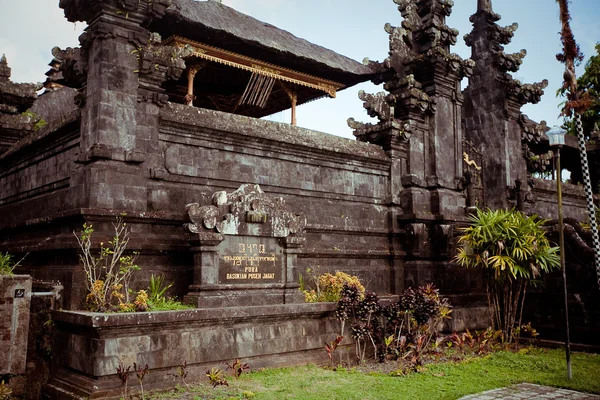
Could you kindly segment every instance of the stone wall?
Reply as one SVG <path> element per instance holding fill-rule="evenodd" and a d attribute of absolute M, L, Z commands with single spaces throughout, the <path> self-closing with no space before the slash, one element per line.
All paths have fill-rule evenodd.
<path fill-rule="evenodd" d="M 552 220 L 558 218 L 556 181 L 534 179 L 532 192 L 536 199 L 534 211 L 543 218 Z M 564 218 L 571 218 L 582 222 L 588 220 L 588 211 L 583 187 L 564 183 L 562 185 L 563 207 Z"/>
<path fill-rule="evenodd" d="M 5 171 L 1 181 L 9 192 L 0 212 L 8 217 L 0 221 L 0 249 L 32 252 L 22 269 L 37 279 L 60 280 L 65 285 L 65 307 L 79 308 L 84 297 L 83 270 L 78 265 L 77 246 L 73 234 L 86 220 L 95 226 L 97 242 L 107 242 L 112 234 L 112 221 L 123 212 L 133 235 L 129 248 L 141 252 L 138 262 L 143 269 L 133 282 L 135 288 L 146 288 L 151 273 L 163 273 L 176 283 L 170 294 L 182 296 L 192 282 L 193 255 L 189 252 L 191 236 L 183 229 L 185 205 L 192 202 L 205 203 L 215 191 L 237 189 L 242 183 L 257 183 L 270 196 L 282 196 L 296 211 L 307 215 L 307 247 L 298 254 L 300 273 L 309 267 L 321 266 L 323 271 L 341 269 L 358 275 L 369 284 L 369 288 L 385 294 L 392 291 L 389 278 L 389 209 L 387 204 L 390 161 L 380 147 L 292 126 L 170 103 L 160 111 L 160 125 L 154 128 L 159 134 L 140 164 L 99 157 L 79 163 L 78 148 L 79 132 L 75 124 L 68 124 L 52 132 L 45 131 L 0 158 L 0 166 Z"/>
<path fill-rule="evenodd" d="M 308 363 L 325 363 L 328 359 L 323 345 L 340 333 L 340 325 L 333 315 L 334 303 L 320 303 L 258 307 L 120 314 L 103 314 L 59 311 L 52 313 L 56 328 L 54 376 L 43 392 L 50 398 L 73 399 L 82 397 L 93 398 L 119 398 L 121 394 L 121 382 L 115 373 L 120 361 L 126 366 L 136 363 L 142 366 L 148 364 L 150 371 L 144 381 L 144 390 L 173 388 L 180 382 L 171 376 L 183 362 L 187 362 L 188 381 L 207 380 L 203 373 L 212 367 L 224 368 L 222 362 L 230 362 L 239 358 L 253 369 Z M 135 378 L 128 385 L 136 392 Z"/>

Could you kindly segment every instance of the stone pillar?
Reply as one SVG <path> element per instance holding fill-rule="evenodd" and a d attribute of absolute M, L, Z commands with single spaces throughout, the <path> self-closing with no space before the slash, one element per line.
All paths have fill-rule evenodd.
<path fill-rule="evenodd" d="M 297 254 L 301 253 L 307 239 L 298 237 L 288 237 L 283 239 L 285 259 L 285 278 L 284 285 L 285 283 L 284 303 L 300 303 L 304 301 L 304 297 L 299 288 L 299 275 L 297 267 Z"/>
<path fill-rule="evenodd" d="M 151 36 L 145 26 L 153 18 L 161 18 L 169 4 L 170 0 L 154 0 L 149 2 L 133 0 L 61 0 L 60 7 L 64 9 L 66 18 L 72 22 L 83 21 L 88 23 L 88 28 L 80 37 L 81 48 L 75 53 L 76 62 L 66 61 L 63 66 L 63 76 L 77 78 L 66 80 L 80 91 L 78 103 L 82 109 L 81 120 L 81 134 L 79 162 L 86 166 L 75 171 L 72 181 L 73 186 L 82 188 L 81 207 L 120 210 L 147 211 L 147 191 L 140 179 L 140 170 L 148 171 L 151 166 L 141 166 L 147 159 L 146 153 L 154 148 L 157 152 L 157 134 L 154 139 L 152 135 L 158 124 L 158 110 L 148 109 L 144 105 L 140 108 L 139 102 L 151 100 L 163 106 L 168 99 L 161 93 L 160 84 L 165 74 L 164 62 L 156 62 L 149 51 L 152 46 Z"/>
<path fill-rule="evenodd" d="M 0 275 L 0 326 L 0 375 L 17 375 L 24 374 L 26 369 L 26 359 L 28 343 L 29 320 L 30 315 L 31 290 L 32 286 L 31 277 L 27 275 Z"/>
<path fill-rule="evenodd" d="M 219 263 L 218 246 L 223 240 L 223 234 L 212 233 L 199 233 L 197 238 L 193 239 L 193 247 L 190 248 L 194 255 L 194 283 L 190 286 L 190 290 L 194 291 L 201 290 L 203 286 L 218 285 Z"/>
<path fill-rule="evenodd" d="M 378 124 L 361 124 L 350 118 L 349 123 L 358 139 L 383 146 L 393 162 L 390 177 L 390 250 L 394 256 L 391 265 L 392 284 L 398 294 L 407 285 L 416 285 L 433 281 L 439 264 L 439 255 L 431 244 L 433 232 L 451 232 L 451 229 L 435 230 L 439 224 L 460 223 L 466 220 L 466 196 L 463 183 L 463 144 L 461 79 L 473 73 L 473 60 L 464 60 L 450 52 L 450 46 L 456 43 L 458 32 L 445 24 L 452 9 L 452 3 L 433 0 L 396 1 L 404 21 L 401 26 L 385 25 L 390 45 L 389 56 L 381 63 L 371 62 L 375 84 L 383 83 L 384 91 L 375 95 L 359 94 L 369 115 L 379 118 Z"/>

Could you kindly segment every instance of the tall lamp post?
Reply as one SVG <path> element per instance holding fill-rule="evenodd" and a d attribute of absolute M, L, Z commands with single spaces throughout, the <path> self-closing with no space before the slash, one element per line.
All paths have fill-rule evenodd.
<path fill-rule="evenodd" d="M 568 310 L 567 286 L 565 260 L 564 231 L 563 219 L 562 200 L 562 182 L 560 158 L 560 151 L 565 142 L 564 136 L 567 131 L 555 125 L 550 131 L 546 132 L 549 139 L 549 145 L 555 148 L 554 154 L 557 186 L 559 235 L 560 260 L 563 277 L 565 313 L 566 329 L 566 359 L 568 380 L 572 379 L 572 372 L 570 356 L 570 335 Z"/>

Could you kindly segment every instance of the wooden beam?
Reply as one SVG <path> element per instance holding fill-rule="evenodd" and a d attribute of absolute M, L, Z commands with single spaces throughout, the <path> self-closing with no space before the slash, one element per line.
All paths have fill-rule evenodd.
<path fill-rule="evenodd" d="M 173 36 L 163 42 L 164 45 L 173 45 L 182 48 L 186 47 L 191 48 L 193 52 L 192 56 L 206 60 L 223 64 L 248 71 L 261 75 L 267 76 L 289 83 L 308 87 L 322 91 L 328 94 L 332 98 L 336 97 L 337 91 L 345 87 L 343 84 L 278 66 L 249 57 L 218 48 L 177 36 Z"/>

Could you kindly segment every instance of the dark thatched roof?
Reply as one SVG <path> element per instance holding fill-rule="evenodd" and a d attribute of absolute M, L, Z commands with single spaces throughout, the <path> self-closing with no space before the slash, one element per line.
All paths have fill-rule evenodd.
<path fill-rule="evenodd" d="M 349 58 L 295 36 L 288 32 L 239 12 L 217 1 L 172 0 L 172 4 L 167 10 L 166 16 L 160 20 L 154 21 L 151 30 L 159 32 L 164 39 L 175 34 L 203 43 L 241 54 L 294 70 L 338 82 L 349 86 L 368 80 L 372 72 L 369 67 Z"/>

